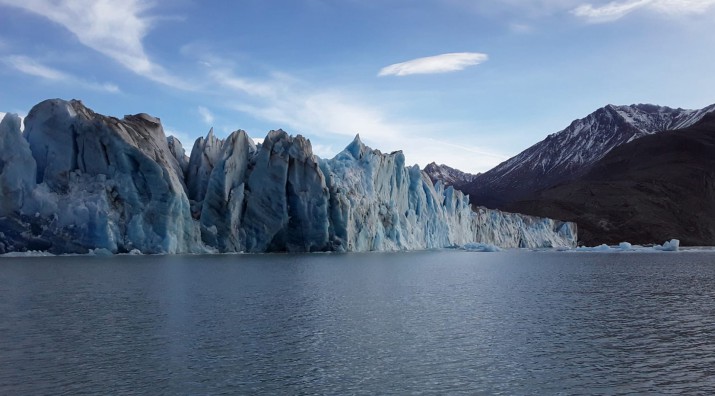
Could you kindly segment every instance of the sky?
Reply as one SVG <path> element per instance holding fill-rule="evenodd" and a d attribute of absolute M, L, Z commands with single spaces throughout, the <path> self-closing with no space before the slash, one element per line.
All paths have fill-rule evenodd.
<path fill-rule="evenodd" d="M 403 150 L 408 164 L 443 163 L 471 173 L 483 172 L 606 104 L 648 103 L 694 109 L 715 103 L 715 0 L 499 0 L 171 0 L 0 0 L 0 112 L 14 112 L 24 117 L 34 105 L 48 98 L 78 99 L 98 113 L 122 118 L 125 114 L 147 113 L 160 118 L 167 134 L 175 135 L 189 152 L 196 138 L 206 135 L 212 126 L 220 139 L 241 128 L 257 140 L 276 128 L 311 139 L 314 153 L 328 159 L 344 149 L 358 133 L 367 145 L 385 152 Z"/>

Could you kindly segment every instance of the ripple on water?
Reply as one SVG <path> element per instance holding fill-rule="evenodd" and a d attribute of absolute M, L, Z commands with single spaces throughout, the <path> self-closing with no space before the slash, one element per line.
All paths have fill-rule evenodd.
<path fill-rule="evenodd" d="M 0 394 L 113 394 L 117 393 L 190 394 L 316 393 L 323 394 L 610 394 L 715 394 L 715 254 L 708 252 L 683 252 L 676 254 L 572 254 L 516 251 L 487 254 L 448 251 L 392 254 L 211 256 L 3 258 L 0 264 Z"/>

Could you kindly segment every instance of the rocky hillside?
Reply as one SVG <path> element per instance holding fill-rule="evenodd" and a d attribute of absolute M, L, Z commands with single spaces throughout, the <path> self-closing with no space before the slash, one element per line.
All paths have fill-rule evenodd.
<path fill-rule="evenodd" d="M 448 166 L 443 164 L 437 164 L 433 162 L 426 166 L 423 170 L 428 176 L 433 183 L 440 181 L 446 185 L 451 186 L 462 186 L 474 181 L 476 177 L 481 174 L 471 174 Z"/>
<path fill-rule="evenodd" d="M 643 137 L 664 131 L 684 128 L 694 124 L 715 108 L 715 104 L 699 110 L 674 109 L 667 107 L 639 104 L 641 105 L 620 106 L 608 105 L 581 119 L 574 121 L 565 129 L 552 135 L 492 169 L 465 183 L 454 182 L 454 187 L 470 195 L 470 200 L 473 204 L 496 208 L 501 208 L 513 201 L 527 199 L 536 191 L 568 181 L 576 179 L 585 173 L 598 161 L 615 148 Z"/>
<path fill-rule="evenodd" d="M 626 241 L 637 243 L 653 243 L 678 237 L 685 245 L 715 245 L 715 114 L 709 113 L 694 125 L 684 129 L 665 132 L 643 137 L 614 149 L 594 164 L 588 172 L 576 180 L 540 191 L 531 198 L 507 204 L 508 209 L 530 214 L 570 220 L 578 223 L 580 241 L 588 245 Z"/>

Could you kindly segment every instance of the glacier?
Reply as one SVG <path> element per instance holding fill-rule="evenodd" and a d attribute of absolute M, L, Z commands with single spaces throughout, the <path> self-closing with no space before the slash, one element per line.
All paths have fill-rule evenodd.
<path fill-rule="evenodd" d="M 300 135 L 292 136 L 282 130 L 270 131 L 259 146 L 240 129 L 221 140 L 212 131 L 195 141 L 189 157 L 178 138 L 165 135 L 159 119 L 146 114 L 129 115 L 121 119 L 97 114 L 76 100 L 51 99 L 34 106 L 24 121 L 24 132 L 18 115 L 6 114 L 0 124 L 0 252 L 43 251 L 54 253 L 85 253 L 99 251 L 115 253 L 294 252 L 349 252 L 428 249 L 480 244 L 509 248 L 576 247 L 577 233 L 576 224 L 469 206 L 468 197 L 459 191 L 431 181 L 417 166 L 406 166 L 403 152 L 383 153 L 365 146 L 358 136 L 332 160 L 314 156 L 310 140 Z"/>

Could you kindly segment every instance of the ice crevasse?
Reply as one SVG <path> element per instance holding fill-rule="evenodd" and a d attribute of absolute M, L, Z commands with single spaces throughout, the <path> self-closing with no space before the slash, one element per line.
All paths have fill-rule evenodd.
<path fill-rule="evenodd" d="M 383 153 L 365 146 L 358 137 L 333 159 L 322 159 L 313 155 L 310 141 L 302 136 L 292 136 L 281 130 L 271 131 L 259 146 L 243 131 L 239 130 L 220 140 L 212 132 L 195 142 L 189 158 L 178 139 L 165 136 L 159 119 L 145 114 L 126 116 L 122 119 L 96 114 L 80 102 L 55 99 L 36 104 L 26 118 L 23 133 L 17 115 L 7 114 L 0 123 L 0 252 L 38 250 L 59 253 L 85 253 L 91 249 L 104 249 L 116 253 L 139 251 L 146 253 L 366 251 L 430 249 L 481 242 L 502 247 L 574 247 L 576 243 L 576 224 L 480 208 L 471 209 L 467 197 L 459 191 L 433 183 L 417 166 L 406 167 L 403 152 Z"/>

